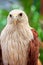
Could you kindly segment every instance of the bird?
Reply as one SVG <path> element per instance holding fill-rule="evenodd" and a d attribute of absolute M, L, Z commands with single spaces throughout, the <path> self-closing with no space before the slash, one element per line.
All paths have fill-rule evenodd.
<path fill-rule="evenodd" d="M 38 37 L 38 35 L 35 29 L 30 26 L 28 20 L 29 22 L 28 17 L 24 11 L 19 9 L 15 9 L 11 11 L 10 11 L 8 16 L 7 19 L 7 23 L 3 30 L 2 31 L 0 37 L 1 42 L 0 46 L 1 44 L 2 56 L 3 64 L 6 65 L 38 65 L 39 53 L 39 49 L 40 43 Z"/>

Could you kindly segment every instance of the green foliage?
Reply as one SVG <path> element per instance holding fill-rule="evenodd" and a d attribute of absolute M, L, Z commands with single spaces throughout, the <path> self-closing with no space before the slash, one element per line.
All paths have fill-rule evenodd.
<path fill-rule="evenodd" d="M 40 50 L 40 57 L 39 57 L 43 65 L 43 49 L 41 47 Z"/>
<path fill-rule="evenodd" d="M 8 14 L 8 11 L 3 9 L 0 9 L 0 33 L 6 24 L 6 18 Z"/>
<path fill-rule="evenodd" d="M 43 42 L 43 32 L 41 28 L 39 27 L 37 30 L 39 37 Z"/>
<path fill-rule="evenodd" d="M 40 15 L 37 11 L 35 6 L 32 6 L 30 12 L 31 13 L 30 20 L 30 25 L 37 30 L 39 38 L 39 39 L 43 41 L 43 32 L 41 28 L 40 21 Z M 33 8 L 32 9 L 32 7 L 33 7 Z"/>
<path fill-rule="evenodd" d="M 32 0 L 18 0 L 22 2 L 21 3 L 24 8 L 24 10 L 27 14 L 28 15 L 30 11 L 30 8 L 33 2 Z"/>
<path fill-rule="evenodd" d="M 34 3 L 32 3 L 36 6 L 36 10 L 40 12 L 40 0 L 34 0 Z"/>

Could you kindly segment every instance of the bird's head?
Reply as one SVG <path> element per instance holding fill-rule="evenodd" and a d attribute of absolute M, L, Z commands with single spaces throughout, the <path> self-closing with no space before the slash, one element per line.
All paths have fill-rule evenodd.
<path fill-rule="evenodd" d="M 19 23 L 27 23 L 28 22 L 28 18 L 24 11 L 23 11 L 19 9 L 14 9 L 16 10 L 12 10 L 9 14 L 7 20 L 8 23 L 11 24 L 17 25 Z"/>

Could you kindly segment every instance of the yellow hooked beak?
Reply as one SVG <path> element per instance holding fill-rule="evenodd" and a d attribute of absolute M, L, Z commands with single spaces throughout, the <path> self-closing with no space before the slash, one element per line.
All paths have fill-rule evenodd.
<path fill-rule="evenodd" d="M 18 15 L 14 14 L 14 23 L 16 26 L 17 22 L 17 16 Z"/>

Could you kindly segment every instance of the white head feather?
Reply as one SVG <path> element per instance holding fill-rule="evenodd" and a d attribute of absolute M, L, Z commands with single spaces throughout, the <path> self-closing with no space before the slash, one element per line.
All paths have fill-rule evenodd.
<path fill-rule="evenodd" d="M 29 26 L 28 18 L 25 12 L 19 9 L 15 9 L 17 10 L 12 10 L 9 14 L 7 19 L 7 23 L 12 24 L 14 24 L 14 22 L 17 26 L 18 23 L 22 23 L 27 25 L 27 23 L 30 29 L 32 28 Z"/>
<path fill-rule="evenodd" d="M 18 19 L 19 23 L 23 23 L 26 22 L 27 23 L 28 22 L 28 18 L 26 14 L 25 15 L 24 11 L 16 9 L 17 10 L 12 10 L 9 14 L 7 19 L 8 23 L 13 23 L 15 21 L 16 23 Z"/>

